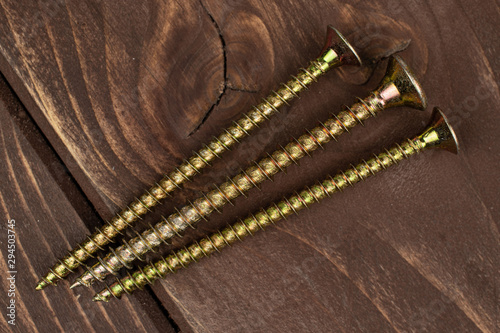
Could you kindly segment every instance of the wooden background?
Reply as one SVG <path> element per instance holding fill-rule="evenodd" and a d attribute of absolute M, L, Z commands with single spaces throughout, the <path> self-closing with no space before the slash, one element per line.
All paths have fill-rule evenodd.
<path fill-rule="evenodd" d="M 17 319 L 15 329 L 2 320 L 1 331 L 30 332 L 62 331 L 67 332 L 286 332 L 499 332 L 500 323 L 500 235 L 500 180 L 499 23 L 500 13 L 497 0 L 386 1 L 201 1 L 0 0 L 0 151 L 1 268 L 0 303 L 4 313 L 7 302 L 6 259 L 7 220 L 16 219 L 17 245 Z M 95 290 L 69 289 L 68 281 L 38 293 L 33 289 L 40 275 L 92 228 L 99 225 L 201 145 L 319 53 L 328 23 L 342 31 L 362 53 L 368 65 L 362 69 L 345 69 L 329 73 L 289 107 L 148 216 L 144 222 L 154 222 L 216 183 L 312 126 L 373 89 L 384 72 L 386 55 L 399 51 L 421 79 L 431 106 L 440 105 L 456 129 L 462 148 L 459 156 L 437 151 L 414 158 L 240 244 L 226 250 L 123 300 L 100 305 L 89 301 Z M 296 166 L 242 198 L 174 244 L 176 248 L 328 175 L 422 130 L 430 115 L 430 109 L 424 112 L 402 109 L 387 111 Z"/>

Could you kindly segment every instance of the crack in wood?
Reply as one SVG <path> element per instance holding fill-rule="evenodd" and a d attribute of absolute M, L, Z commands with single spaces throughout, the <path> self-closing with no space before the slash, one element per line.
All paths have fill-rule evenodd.
<path fill-rule="evenodd" d="M 226 43 L 223 35 L 219 25 L 212 15 L 205 6 L 201 0 L 199 2 L 201 6 L 208 16 L 210 20 L 213 24 L 218 34 L 221 45 L 223 58 L 223 82 L 221 83 L 221 87 L 219 95 L 216 100 L 205 113 L 199 124 L 188 134 L 188 137 L 192 135 L 197 132 L 206 121 L 214 109 L 215 107 L 219 105 L 221 100 L 227 89 L 227 64 L 226 47 Z"/>

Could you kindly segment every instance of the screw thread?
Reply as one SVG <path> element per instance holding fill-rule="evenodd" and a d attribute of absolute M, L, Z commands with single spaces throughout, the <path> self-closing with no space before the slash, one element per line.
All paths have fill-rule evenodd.
<path fill-rule="evenodd" d="M 96 280 L 102 281 L 108 274 L 113 274 L 123 267 L 130 267 L 130 263 L 136 259 L 142 260 L 143 255 L 174 236 L 179 235 L 188 227 L 194 228 L 194 224 L 205 218 L 214 211 L 218 211 L 224 205 L 267 179 L 271 180 L 271 177 L 320 147 L 358 124 L 362 124 L 364 120 L 374 115 L 385 108 L 376 95 L 373 94 L 364 99 L 329 119 L 323 123 L 290 142 L 267 157 L 262 159 L 236 176 L 230 179 L 202 197 L 187 205 L 154 226 L 129 241 L 124 241 L 122 245 L 111 251 L 103 259 L 99 258 L 99 262 L 91 267 L 77 279 L 76 285 L 90 285 Z"/>
<path fill-rule="evenodd" d="M 296 97 L 320 76 L 330 69 L 343 65 L 338 58 L 328 61 L 319 56 L 306 68 L 302 68 L 297 76 L 293 76 L 276 91 L 274 91 L 258 105 L 254 107 L 222 132 L 219 136 L 214 138 L 182 163 L 171 172 L 109 221 L 103 226 L 99 228 L 83 242 L 79 244 L 64 257 L 57 262 L 39 282 L 37 289 L 41 289 L 50 284 L 54 284 L 72 272 L 90 258 L 94 257 L 94 253 L 102 249 L 124 230 L 129 227 L 155 206 L 163 199 L 167 197 L 182 184 L 190 179 L 223 153 L 228 150 L 262 123 L 277 112 L 280 107 Z"/>
<path fill-rule="evenodd" d="M 174 273 L 181 268 L 185 268 L 190 264 L 221 250 L 221 249 L 247 237 L 282 219 L 286 219 L 290 215 L 299 211 L 331 195 L 357 183 L 379 172 L 420 151 L 424 148 L 419 141 L 408 140 L 399 145 L 395 146 L 377 155 L 370 159 L 337 174 L 333 177 L 329 176 L 324 180 L 276 203 L 231 225 L 180 250 L 172 252 L 170 255 L 137 270 L 121 279 L 117 278 L 116 282 L 97 293 L 93 300 L 102 301 L 107 301 L 113 296 L 119 299 L 124 293 L 129 294 L 137 289 L 142 289 L 146 284 L 151 284 L 158 279 L 163 278 L 170 273 Z"/>
<path fill-rule="evenodd" d="M 306 68 L 301 68 L 298 76 L 293 76 L 276 91 L 274 91 L 258 105 L 254 107 L 222 132 L 219 136 L 214 138 L 182 163 L 171 172 L 109 221 L 103 226 L 99 228 L 83 242 L 79 244 L 64 257 L 57 262 L 39 282 L 37 289 L 41 289 L 50 284 L 54 284 L 72 272 L 90 258 L 94 257 L 94 253 L 113 241 L 124 230 L 129 227 L 155 206 L 163 199 L 167 197 L 182 184 L 189 180 L 223 153 L 228 150 L 262 123 L 277 112 L 283 104 L 287 104 L 312 83 L 316 81 L 318 77 L 325 73 L 330 69 L 341 65 L 340 60 L 326 61 L 320 56 Z"/>

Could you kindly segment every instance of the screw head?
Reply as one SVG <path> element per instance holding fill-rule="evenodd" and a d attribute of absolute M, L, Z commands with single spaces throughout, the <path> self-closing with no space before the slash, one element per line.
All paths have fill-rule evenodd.
<path fill-rule="evenodd" d="M 327 29 L 327 35 L 326 39 L 325 44 L 321 53 L 325 61 L 330 62 L 334 59 L 338 59 L 339 64 L 346 65 L 350 65 L 361 66 L 362 62 L 359 56 L 354 48 L 340 32 L 332 26 L 328 24 Z"/>
<path fill-rule="evenodd" d="M 447 118 L 440 108 L 436 107 L 433 110 L 433 114 L 430 122 L 427 128 L 418 138 L 420 140 L 425 143 L 426 147 L 433 148 L 437 148 L 444 149 L 458 155 L 459 145 L 457 137 L 454 130 L 450 124 Z"/>
<path fill-rule="evenodd" d="M 375 92 L 381 99 L 386 108 L 400 106 L 406 106 L 421 110 L 425 110 L 427 106 L 427 99 L 421 85 L 418 81 L 416 77 L 403 60 L 398 56 L 392 56 L 391 55 L 386 73 L 379 87 Z"/>

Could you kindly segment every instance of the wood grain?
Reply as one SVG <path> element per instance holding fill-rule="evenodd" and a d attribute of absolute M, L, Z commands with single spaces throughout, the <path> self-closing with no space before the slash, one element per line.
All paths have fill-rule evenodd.
<path fill-rule="evenodd" d="M 385 63 L 376 66 L 381 58 L 399 50 L 421 79 L 431 106 L 441 106 L 458 132 L 462 151 L 458 157 L 442 152 L 429 152 L 337 196 L 292 219 L 156 284 L 152 289 L 182 331 L 207 332 L 291 331 L 386 332 L 496 332 L 500 324 L 498 289 L 500 200 L 498 195 L 500 150 L 495 143 L 499 141 L 499 43 L 497 37 L 498 5 L 494 0 L 478 1 L 449 0 L 400 3 L 392 0 L 373 3 L 329 1 L 183 1 L 109 2 L 93 0 L 46 3 L 1 0 L 0 13 L 0 69 L 101 217 L 107 218 L 213 135 L 315 56 L 322 46 L 326 24 L 334 24 L 360 50 L 367 65 L 360 70 L 346 69 L 326 75 L 299 100 L 178 193 L 169 204 L 158 208 L 144 222 L 153 222 L 215 183 L 260 157 L 317 122 L 375 87 L 383 72 Z M 421 130 L 431 113 L 402 109 L 383 113 L 304 162 L 249 193 L 249 199 L 242 198 L 173 245 L 182 246 L 285 195 Z M 58 217 L 49 253 L 52 259 L 33 253 L 34 273 L 42 274 L 47 262 L 64 253 L 65 248 L 80 241 L 85 228 L 74 229 L 65 218 Z M 35 195 L 26 202 L 43 205 L 45 214 L 71 214 Z M 63 287 L 49 297 L 76 303 L 76 299 Z M 116 309 L 129 307 L 135 296 L 109 305 Z M 39 191 L 58 192 L 57 185 L 44 184 Z M 40 243 L 39 234 L 31 233 L 26 238 Z M 64 309 L 56 309 L 55 316 L 64 316 Z"/>
<path fill-rule="evenodd" d="M 151 297 L 127 300 L 122 304 L 98 305 L 90 301 L 86 293 L 74 292 L 63 286 L 46 293 L 33 293 L 33 281 L 37 278 L 38 272 L 49 261 L 55 260 L 55 253 L 68 247 L 89 230 L 76 212 L 88 209 L 82 203 L 83 199 L 71 185 L 55 156 L 31 123 L 29 117 L 10 93 L 5 81 L 0 79 L 0 115 L 2 119 L 0 134 L 1 158 L 0 177 L 2 184 L 0 191 L 0 210 L 2 215 L 1 258 L 2 283 L 0 289 L 2 295 L 1 302 L 4 312 L 12 298 L 16 306 L 14 326 L 7 324 L 7 320 L 2 320 L 0 331 L 5 332 L 42 332 L 53 331 L 76 332 L 86 331 L 91 332 L 115 332 L 132 329 L 139 332 L 155 332 L 168 330 L 168 322 Z M 8 225 L 9 220 L 13 220 L 16 241 L 13 253 L 7 249 Z M 14 289 L 6 277 L 14 275 Z M 75 199 L 74 203 L 80 208 L 76 210 L 67 198 Z M 14 255 L 14 262 L 7 260 L 9 253 Z M 150 304 L 144 308 L 139 301 L 146 301 Z M 30 134 L 28 139 L 24 134 L 27 130 Z M 7 296 L 12 290 L 16 296 Z M 8 263 L 16 267 L 7 267 Z M 59 178 L 54 177 L 54 170 Z M 83 215 L 90 216 L 91 212 Z"/>
<path fill-rule="evenodd" d="M 209 19 L 196 4 L 177 5 L 151 1 L 137 7 L 130 2 L 113 5 L 108 2 L 60 2 L 50 11 L 42 5 L 33 3 L 22 9 L 14 2 L 2 2 L 3 13 L 2 26 L 3 37 L 18 49 L 14 54 L 5 48 L 3 53 L 9 63 L 22 62 L 28 65 L 18 74 L 23 78 L 26 88 L 42 112 L 34 118 L 43 125 L 45 121 L 59 141 L 54 143 L 63 159 L 74 169 L 80 169 L 75 174 L 85 191 L 101 201 L 95 203 L 99 211 L 113 210 L 129 202 L 123 193 L 135 183 L 152 183 L 161 172 L 176 162 L 174 153 L 168 152 L 183 142 L 172 138 L 183 139 L 196 127 L 219 94 L 218 84 L 223 78 L 222 56 L 216 31 Z M 40 19 L 34 24 L 24 25 L 34 15 Z M 206 74 L 200 79 L 192 80 L 200 71 Z M 40 87 L 40 81 L 50 82 L 50 87 Z M 173 113 L 158 113 L 154 110 L 172 110 Z M 119 20 L 107 19 L 115 12 Z M 198 53 L 191 53 L 193 46 L 197 46 Z M 91 115 L 82 110 L 94 110 Z M 32 70 L 43 67 L 42 72 Z M 41 39 L 48 43 L 37 43 Z"/>

